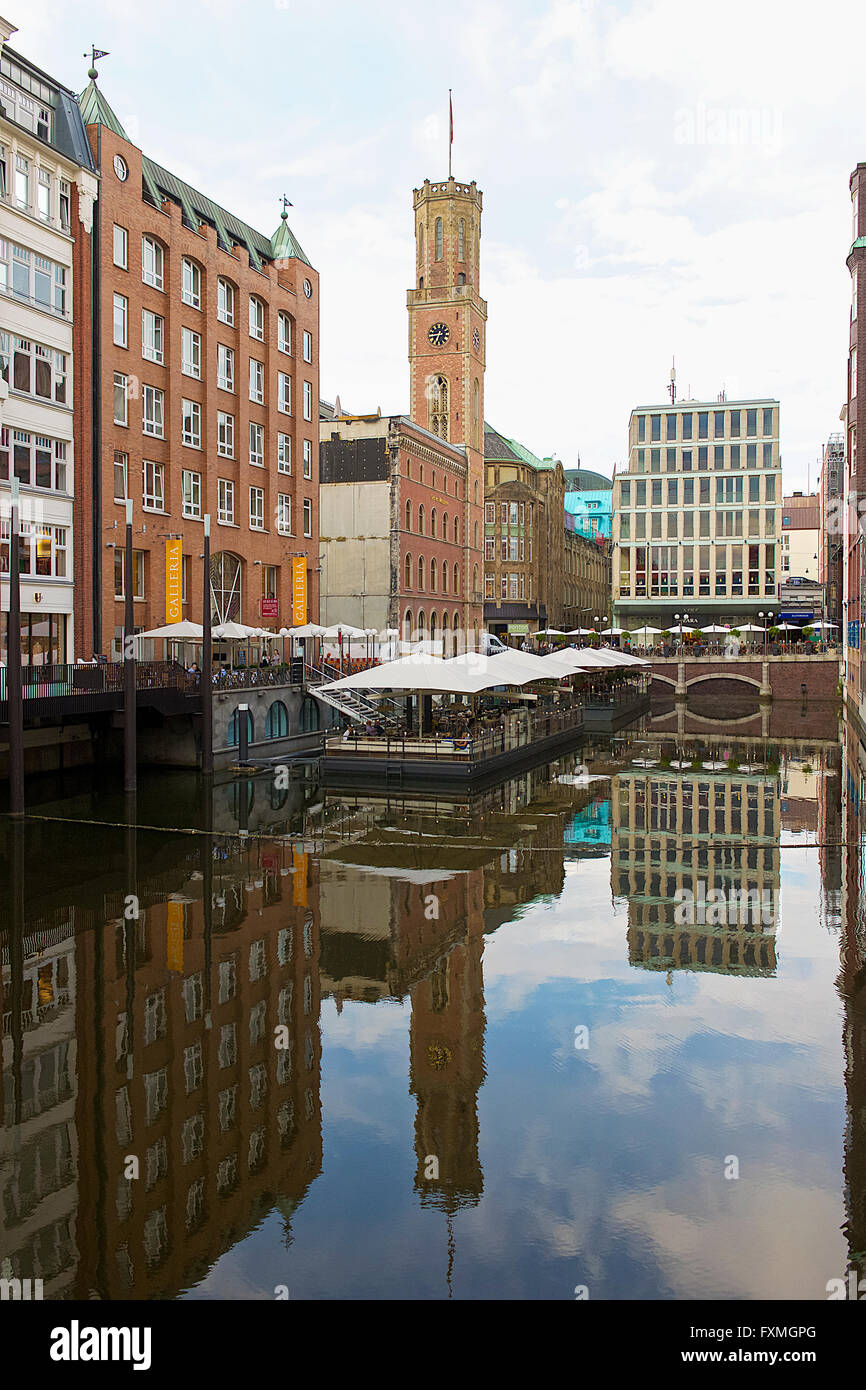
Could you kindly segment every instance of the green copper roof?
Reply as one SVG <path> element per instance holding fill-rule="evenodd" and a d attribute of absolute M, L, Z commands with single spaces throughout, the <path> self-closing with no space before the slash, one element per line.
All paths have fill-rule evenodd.
<path fill-rule="evenodd" d="M 142 174 L 145 196 L 159 208 L 165 197 L 181 206 L 185 224 L 197 232 L 200 223 L 206 223 L 216 228 L 219 245 L 230 253 L 236 245 L 243 245 L 248 252 L 252 266 L 259 271 L 263 262 L 295 258 L 312 265 L 289 228 L 285 212 L 272 239 L 263 235 L 148 157 L 142 156 Z M 95 82 L 91 81 L 79 99 L 83 124 L 103 124 L 124 140 L 129 139 Z"/>
<path fill-rule="evenodd" d="M 859 237 L 854 241 L 852 245 L 851 250 L 858 248 L 866 247 L 866 237 Z"/>
<path fill-rule="evenodd" d="M 555 467 L 555 460 L 542 460 L 517 441 L 509 438 L 508 442 L 513 450 L 528 464 L 535 469 L 544 471 L 549 470 Z"/>
<path fill-rule="evenodd" d="M 285 210 L 281 215 L 281 223 L 271 240 L 272 252 L 274 259 L 285 259 L 294 258 L 302 260 L 307 264 L 311 264 L 301 248 L 288 225 L 287 214 Z"/>
<path fill-rule="evenodd" d="M 109 104 L 96 85 L 92 79 L 88 86 L 81 95 L 79 99 L 79 104 L 84 125 L 97 124 L 104 125 L 124 140 L 129 140 L 127 135 Z"/>

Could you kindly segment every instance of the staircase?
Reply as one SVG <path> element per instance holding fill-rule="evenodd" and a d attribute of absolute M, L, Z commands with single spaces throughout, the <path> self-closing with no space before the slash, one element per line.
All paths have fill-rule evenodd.
<path fill-rule="evenodd" d="M 360 722 L 377 717 L 379 713 L 379 707 L 358 690 L 342 690 L 338 692 L 333 691 L 328 688 L 340 675 L 339 670 L 327 663 L 320 667 L 315 667 L 305 663 L 304 672 L 304 684 L 309 693 L 322 702 L 327 704 L 348 718 Z"/>

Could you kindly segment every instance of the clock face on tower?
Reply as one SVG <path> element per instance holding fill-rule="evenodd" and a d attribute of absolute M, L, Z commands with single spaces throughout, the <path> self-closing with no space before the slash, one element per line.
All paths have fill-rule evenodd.
<path fill-rule="evenodd" d="M 441 322 L 431 325 L 428 331 L 428 338 L 431 345 L 438 347 L 444 346 L 447 342 L 450 336 L 450 331 L 447 325 Z"/>
<path fill-rule="evenodd" d="M 473 333 L 473 344 L 476 352 L 478 352 L 480 348 L 480 337 L 479 330 L 476 328 Z"/>

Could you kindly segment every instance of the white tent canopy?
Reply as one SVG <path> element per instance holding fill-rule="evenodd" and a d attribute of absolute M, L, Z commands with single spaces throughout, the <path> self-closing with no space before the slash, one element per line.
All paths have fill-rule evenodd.
<path fill-rule="evenodd" d="M 400 658 L 337 680 L 329 684 L 328 689 L 335 691 L 356 689 L 369 690 L 390 690 L 426 693 L 449 693 L 469 694 L 476 693 L 477 687 L 466 673 L 450 666 L 439 657 L 423 654 L 417 654 Z"/>
<path fill-rule="evenodd" d="M 543 659 L 529 656 L 528 660 L 523 660 L 528 654 L 510 651 L 493 656 L 470 652 L 449 659 L 443 664 L 462 673 L 470 680 L 484 682 L 476 686 L 479 691 L 497 685 L 523 685 L 541 679 L 556 679 L 555 673 L 545 666 Z"/>

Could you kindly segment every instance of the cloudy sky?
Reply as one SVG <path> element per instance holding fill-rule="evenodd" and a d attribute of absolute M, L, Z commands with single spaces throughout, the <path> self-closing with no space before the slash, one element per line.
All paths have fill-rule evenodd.
<path fill-rule="evenodd" d="M 861 85 L 866 7 L 851 0 L 727 0 L 723 6 L 698 0 L 440 0 L 426 7 L 399 0 L 274 0 L 100 1 L 6 0 L 3 12 L 20 27 L 12 45 L 72 87 L 85 86 L 89 44 L 111 51 L 99 64 L 101 86 L 136 144 L 265 233 L 278 226 L 280 194 L 289 193 L 292 227 L 322 277 L 322 392 L 350 409 L 398 412 L 407 406 L 405 293 L 414 274 L 411 189 L 447 171 L 447 88 L 454 92 L 454 173 L 483 189 L 482 289 L 489 306 L 486 418 L 539 453 L 607 471 L 625 459 L 629 409 L 663 400 L 674 356 L 681 396 L 778 397 L 786 490 L 814 483 L 821 444 L 837 429 L 844 394 L 850 288 L 845 259 L 850 243 L 849 173 L 866 152 Z"/>

